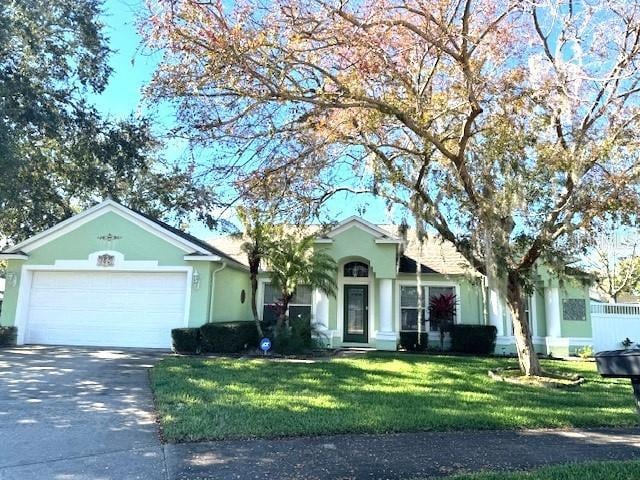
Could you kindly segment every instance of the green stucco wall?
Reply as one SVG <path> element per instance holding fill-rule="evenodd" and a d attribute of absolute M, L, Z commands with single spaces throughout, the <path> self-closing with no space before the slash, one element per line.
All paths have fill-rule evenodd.
<path fill-rule="evenodd" d="M 588 288 L 577 281 L 573 281 L 569 280 L 562 283 L 559 290 L 560 297 L 561 332 L 563 337 L 592 337 L 591 317 L 589 302 L 589 295 Z M 575 299 L 586 299 L 586 321 L 566 320 L 563 314 L 563 300 L 572 298 Z"/>
<path fill-rule="evenodd" d="M 98 217 L 30 252 L 28 261 L 8 260 L 8 271 L 14 271 L 20 274 L 21 265 L 53 265 L 58 260 L 86 260 L 91 253 L 102 250 L 114 250 L 123 254 L 125 261 L 157 261 L 159 266 L 170 266 L 191 267 L 198 272 L 200 279 L 200 288 L 192 287 L 191 292 L 189 319 L 189 326 L 199 326 L 208 320 L 210 307 L 210 283 L 212 270 L 218 268 L 221 264 L 204 261 L 185 261 L 184 256 L 188 253 L 142 228 L 133 222 L 113 212 L 107 212 Z M 219 312 L 227 320 L 245 320 L 249 318 L 244 311 L 235 304 L 230 297 L 228 301 L 223 301 L 238 284 L 238 278 L 248 278 L 247 273 L 227 267 L 222 279 L 215 287 L 220 291 L 213 311 Z M 0 325 L 12 325 L 15 318 L 18 288 L 7 285 L 3 307 L 0 316 Z M 97 238 L 109 233 L 122 237 L 111 244 Z M 235 296 L 239 304 L 240 293 Z M 214 314 L 214 322 L 218 317 Z"/>
<path fill-rule="evenodd" d="M 215 285 L 213 309 L 211 315 L 211 322 L 242 321 L 253 320 L 251 309 L 251 293 L 249 273 L 227 267 L 215 274 Z M 241 300 L 241 294 L 244 289 L 245 297 L 244 304 Z M 214 263 L 214 271 L 222 265 L 218 263 Z"/>
<path fill-rule="evenodd" d="M 16 286 L 13 286 L 6 282 L 5 287 L 4 299 L 0 313 L 0 325 L 5 326 L 11 326 L 14 324 L 18 293 L 19 278 Z M 7 272 L 19 272 L 23 261 L 13 260 L 7 260 Z"/>
<path fill-rule="evenodd" d="M 373 270 L 376 278 L 395 278 L 396 274 L 396 244 L 379 244 L 375 243 L 375 237 L 368 233 L 357 227 L 352 227 L 334 236 L 332 244 L 319 244 L 317 248 L 324 248 L 337 262 L 341 262 L 347 259 L 354 259 L 363 258 L 368 261 Z"/>

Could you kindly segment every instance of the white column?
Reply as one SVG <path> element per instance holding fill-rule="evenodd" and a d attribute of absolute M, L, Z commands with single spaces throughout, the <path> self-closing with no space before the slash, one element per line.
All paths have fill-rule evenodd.
<path fill-rule="evenodd" d="M 397 336 L 394 330 L 393 315 L 393 281 L 390 279 L 379 279 L 378 305 L 379 307 L 379 327 L 376 336 L 376 348 L 380 350 L 388 350 L 395 351 L 397 348 Z"/>
<path fill-rule="evenodd" d="M 315 319 L 314 319 L 318 329 L 323 332 L 327 332 L 329 325 L 329 301 L 328 296 L 324 293 L 320 291 L 316 290 L 314 293 L 315 315 Z"/>
<path fill-rule="evenodd" d="M 380 283 L 379 292 L 379 303 L 380 327 L 379 329 L 380 333 L 393 333 L 393 296 L 392 279 L 382 279 L 378 282 Z"/>
<path fill-rule="evenodd" d="M 547 337 L 561 337 L 560 303 L 559 287 L 546 287 L 544 295 L 545 299 L 545 314 L 547 329 Z"/>
<path fill-rule="evenodd" d="M 503 319 L 504 305 L 499 291 L 495 288 L 489 288 L 489 295 L 488 293 L 489 300 L 488 304 L 489 324 L 495 326 L 497 330 L 497 336 L 504 336 L 504 323 Z"/>

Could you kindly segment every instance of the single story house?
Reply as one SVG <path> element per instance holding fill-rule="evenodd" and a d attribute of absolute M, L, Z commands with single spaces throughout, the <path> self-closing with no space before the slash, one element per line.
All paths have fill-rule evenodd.
<path fill-rule="evenodd" d="M 238 240 L 230 237 L 215 239 L 210 244 L 111 200 L 107 200 L 0 253 L 0 258 L 7 261 L 7 283 L 0 324 L 18 326 L 18 343 L 169 348 L 171 328 L 196 327 L 208 322 L 251 320 L 249 273 Z M 514 351 L 511 321 L 502 296 L 487 283 L 484 277 L 470 272 L 465 261 L 451 245 L 431 238 L 418 250 L 416 241 L 395 235 L 394 228 L 376 225 L 352 216 L 316 238 L 316 248 L 325 248 L 338 263 L 337 294 L 334 298 L 301 286 L 290 306 L 290 315 L 310 315 L 330 347 L 359 346 L 395 351 L 401 330 L 417 330 L 418 278 L 426 299 L 444 293 L 455 293 L 458 304 L 455 323 L 494 324 L 498 330 L 497 354 Z M 527 298 L 527 315 L 532 325 L 535 348 L 544 353 L 563 354 L 592 343 L 588 285 L 576 279 L 559 280 L 540 269 L 535 292 Z M 258 298 L 261 315 L 269 315 L 278 294 L 271 288 L 267 271 L 260 275 Z M 438 335 L 426 316 L 425 327 L 436 340 Z"/>

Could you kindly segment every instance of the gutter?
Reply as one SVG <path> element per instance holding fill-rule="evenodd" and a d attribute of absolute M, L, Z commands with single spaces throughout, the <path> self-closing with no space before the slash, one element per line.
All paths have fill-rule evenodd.
<path fill-rule="evenodd" d="M 211 275 L 210 288 L 210 296 L 209 309 L 207 323 L 211 323 L 214 302 L 215 296 L 215 277 L 217 273 L 223 270 L 227 267 L 227 262 L 222 260 L 222 266 L 217 269 L 212 271 Z"/>

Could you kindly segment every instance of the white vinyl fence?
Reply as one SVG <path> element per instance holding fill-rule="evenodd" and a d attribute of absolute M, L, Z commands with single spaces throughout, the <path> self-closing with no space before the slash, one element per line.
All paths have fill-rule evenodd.
<path fill-rule="evenodd" d="M 596 352 L 607 350 L 623 349 L 622 342 L 628 337 L 632 342 L 640 344 L 640 304 L 603 304 L 591 303 L 591 309 L 592 329 L 593 347 Z"/>

